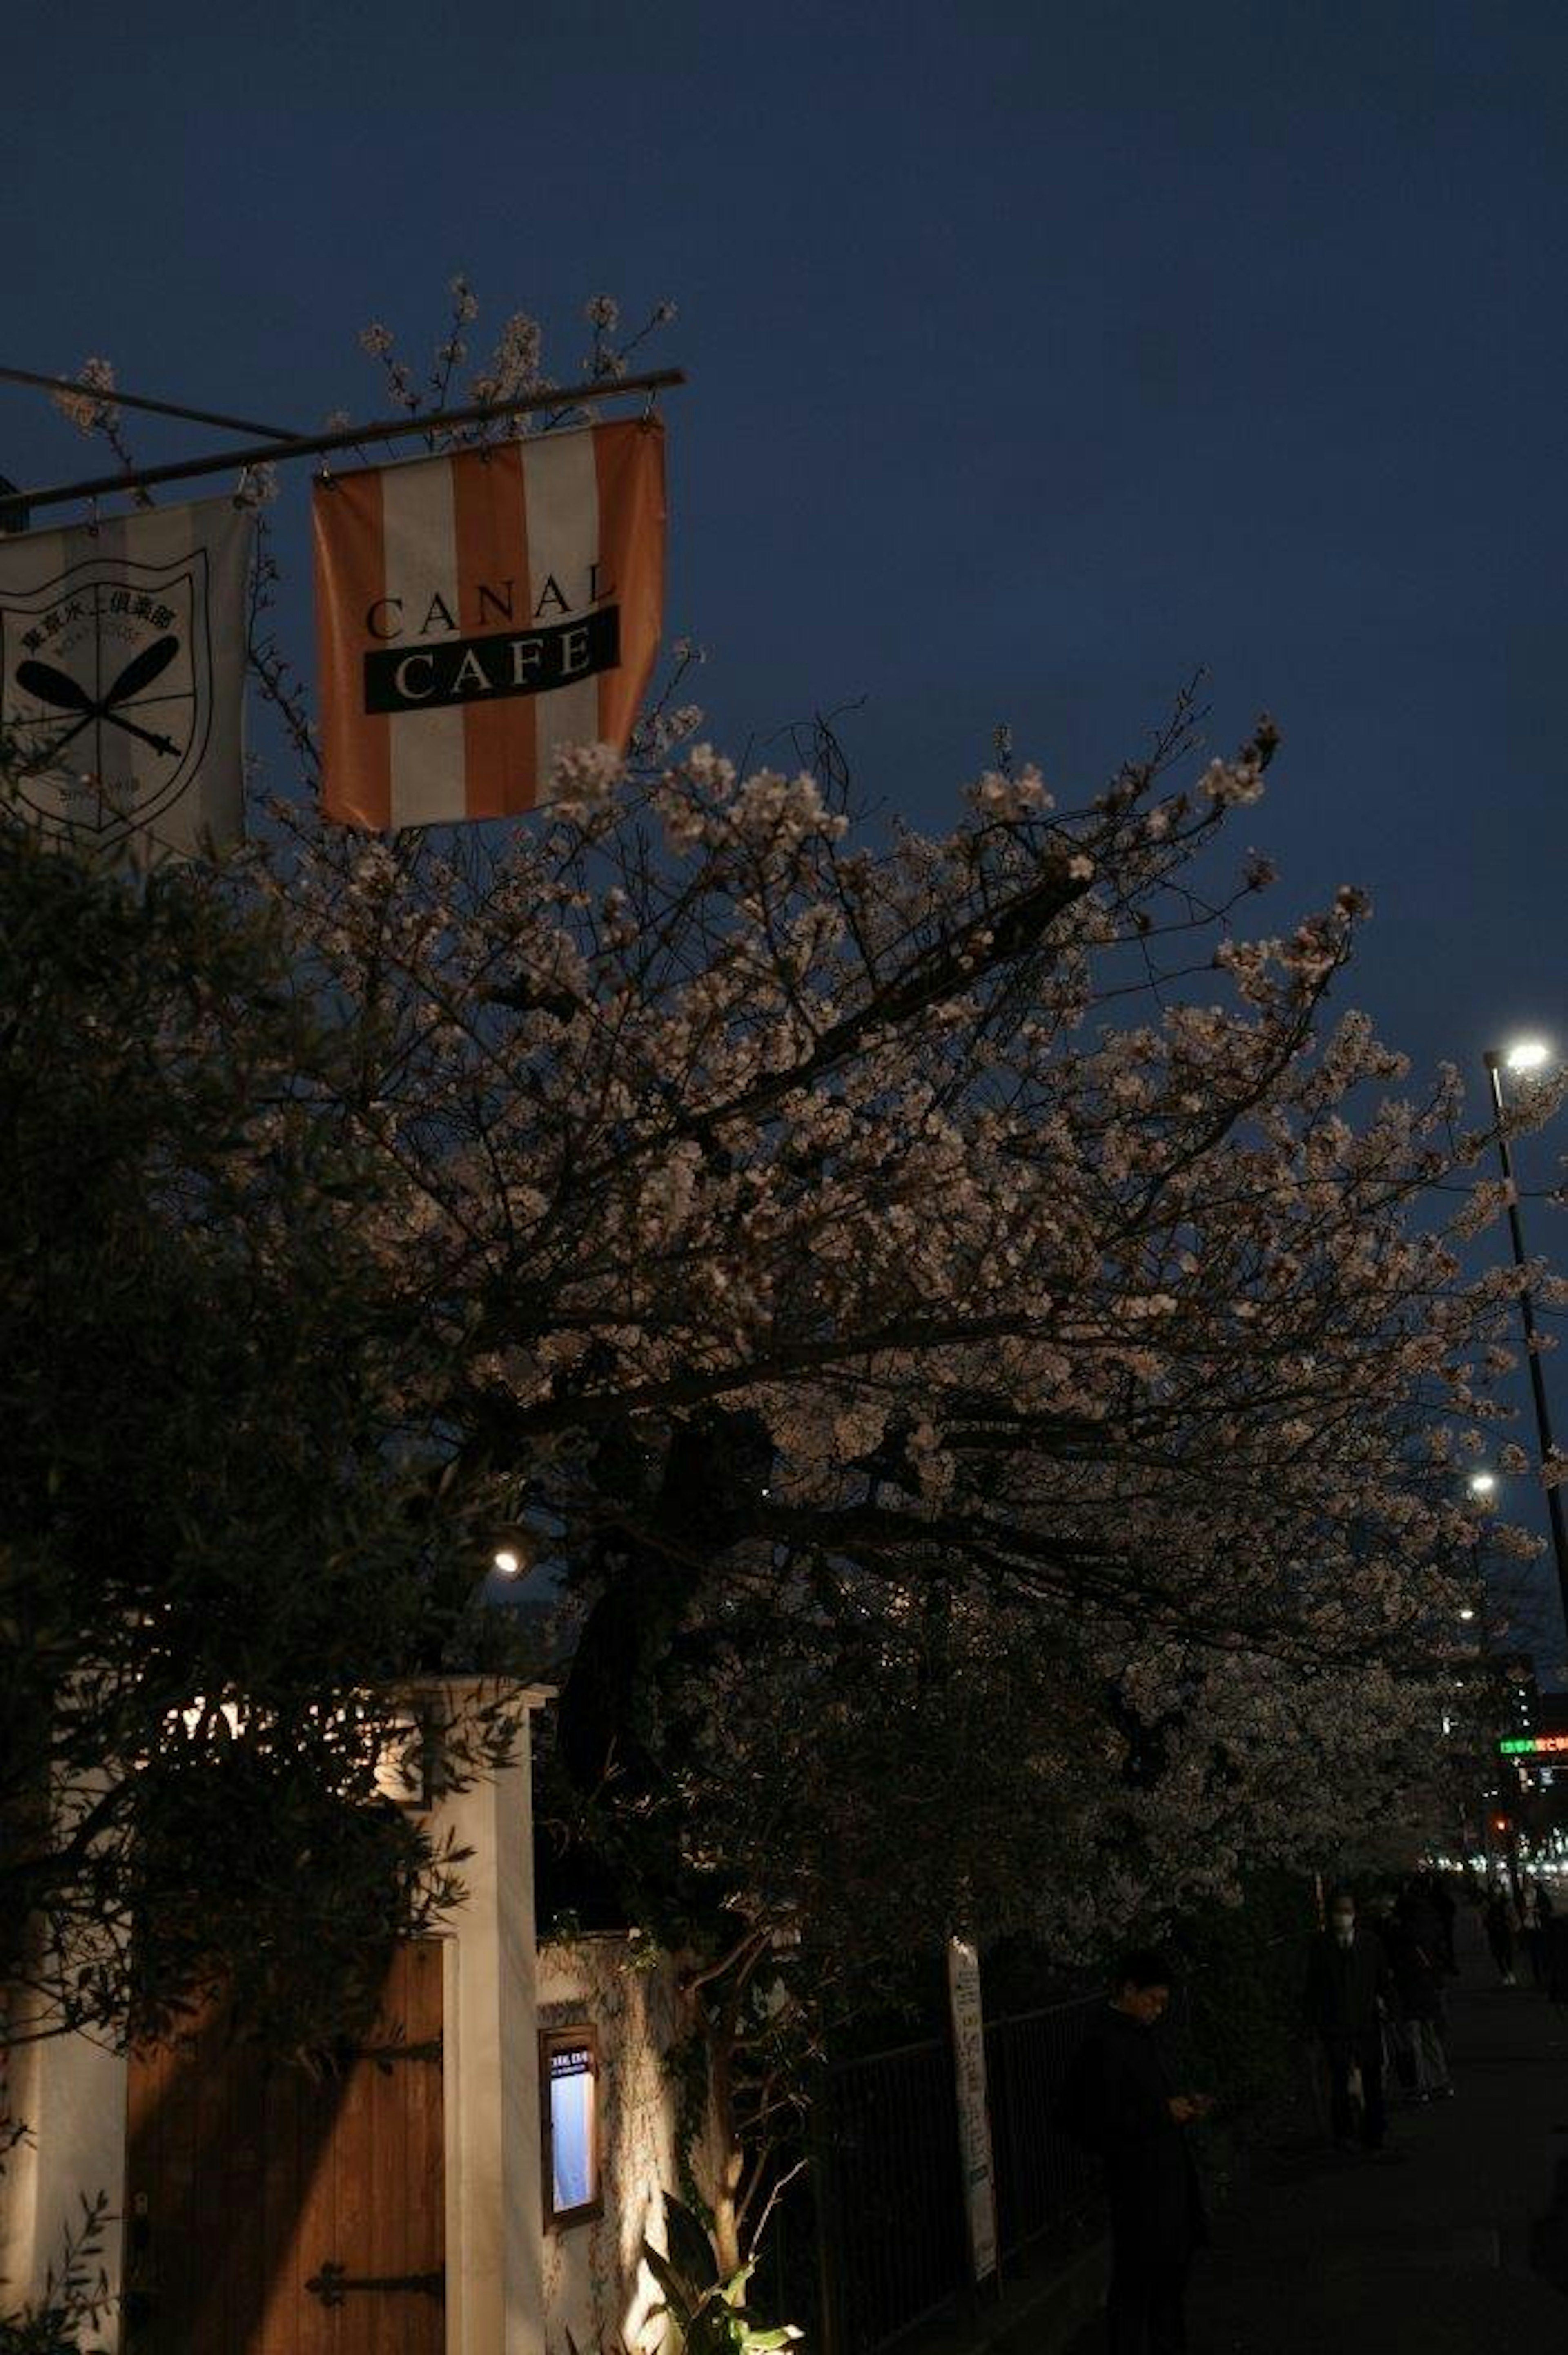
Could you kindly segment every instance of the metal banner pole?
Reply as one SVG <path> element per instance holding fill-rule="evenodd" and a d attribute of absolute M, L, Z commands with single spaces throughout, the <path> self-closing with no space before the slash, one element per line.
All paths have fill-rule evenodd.
<path fill-rule="evenodd" d="M 128 392 L 116 387 L 101 389 L 82 382 L 11 367 L 0 367 L 0 381 L 39 388 L 55 394 L 65 393 L 102 407 L 119 407 L 175 417 L 186 421 L 286 441 L 294 438 L 294 431 Z"/>
<path fill-rule="evenodd" d="M 368 442 L 397 440 L 471 423 L 578 407 L 630 393 L 656 391 L 686 383 L 683 370 L 667 369 L 427 414 L 378 420 L 313 436 L 276 438 L 267 442 L 200 458 L 20 492 L 20 503 L 32 509 L 263 464 L 360 447 Z"/>

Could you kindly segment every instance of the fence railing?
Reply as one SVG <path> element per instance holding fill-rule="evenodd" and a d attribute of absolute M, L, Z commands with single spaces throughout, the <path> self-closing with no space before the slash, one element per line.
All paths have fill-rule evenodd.
<path fill-rule="evenodd" d="M 986 2030 L 986 2053 L 1000 2252 L 1003 2262 L 1085 2210 L 1097 2196 L 1099 2179 L 1098 2164 L 1063 2132 L 1056 2120 L 1067 2068 L 1092 2017 L 1104 2007 L 1104 1997 L 1097 1994 L 990 2022 Z"/>
<path fill-rule="evenodd" d="M 762 2308 L 815 2319 L 810 2338 L 822 2355 L 881 2355 L 920 2324 L 971 2296 L 953 2055 L 946 2035 L 834 2063 L 826 2069 L 813 2109 L 811 2167 L 793 2185 L 765 2261 L 768 2295 Z M 1093 2213 L 1100 2193 L 1100 2167 L 1058 2125 L 1061 2094 L 1073 2055 L 1105 1998 L 1102 1990 L 987 2022 L 985 2042 L 999 2249 L 1003 2275 L 1038 2243 Z M 1253 1955 L 1253 1989 L 1281 2013 L 1290 2010 L 1302 1931 L 1289 1928 L 1266 1940 Z M 1198 1983 L 1190 1978 L 1176 1987 L 1167 2027 L 1173 2058 L 1192 2044 Z"/>
<path fill-rule="evenodd" d="M 954 2068 L 947 2040 L 938 2038 L 836 2064 L 828 2071 L 817 2122 L 816 2211 L 823 2268 L 824 2333 L 834 2355 L 870 2355 L 946 2307 L 961 2293 L 966 2276 L 965 2227 Z"/>
<path fill-rule="evenodd" d="M 817 2340 L 835 2355 L 876 2355 L 971 2293 L 953 2057 L 942 2036 L 832 2065 L 817 2105 L 811 2190 L 821 2269 Z M 1000 2254 L 1003 2264 L 1090 2206 L 1097 2193 L 1098 2168 L 1056 2125 L 1058 2097 L 1074 2051 L 1104 1996 L 1092 1996 L 988 2023 L 986 2051 Z"/>

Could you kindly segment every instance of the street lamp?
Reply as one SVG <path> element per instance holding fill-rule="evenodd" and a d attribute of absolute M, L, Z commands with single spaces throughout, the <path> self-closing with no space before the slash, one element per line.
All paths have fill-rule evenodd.
<path fill-rule="evenodd" d="M 1478 1470 L 1469 1476 L 1466 1484 L 1469 1497 L 1478 1504 L 1487 1504 L 1494 1497 L 1498 1485 L 1498 1475 L 1489 1470 Z M 1475 1543 L 1475 1556 L 1477 1589 L 1485 1602 L 1485 1585 L 1478 1529 Z M 1467 1605 L 1459 1608 L 1458 1616 L 1462 1622 L 1473 1622 L 1478 1616 L 1476 1608 Z M 1485 1624 L 1483 1619 L 1481 1634 L 1484 1647 Z"/>
<path fill-rule="evenodd" d="M 1488 1603 L 1480 1517 L 1492 1508 L 1499 1485 L 1498 1474 L 1483 1468 L 1471 1471 L 1464 1481 L 1467 1497 L 1478 1511 L 1472 1524 L 1469 1569 L 1474 1603 L 1459 1604 L 1457 1618 L 1468 1631 L 1462 1657 L 1478 1672 L 1472 1688 L 1469 1676 L 1456 1678 L 1457 1683 L 1478 1691 L 1481 1715 L 1477 1718 L 1467 1692 L 1465 1710 L 1443 1713 L 1444 1735 L 1457 1730 L 1467 1741 L 1463 1719 L 1470 1719 L 1467 1746 L 1457 1758 L 1457 1809 L 1462 1844 L 1470 1844 L 1473 1803 L 1483 1869 L 1490 1875 L 1492 1865 L 1489 1812 L 1493 1796 L 1488 1779 L 1491 1753 L 1479 1756 L 1467 1744 L 1478 1739 L 1490 1740 Z"/>
<path fill-rule="evenodd" d="M 1542 1041 L 1522 1039 L 1506 1050 L 1488 1050 L 1484 1056 L 1496 1118 L 1495 1136 L 1505 1188 L 1505 1197 L 1514 1263 L 1522 1273 L 1527 1264 L 1514 1172 L 1507 1136 L 1502 1071 L 1520 1072 L 1540 1069 L 1550 1058 L 1550 1050 Z M 1528 1281 L 1520 1284 L 1520 1304 L 1543 1474 L 1551 1465 L 1553 1450 L 1543 1371 L 1531 1296 Z M 1546 1497 L 1564 1628 L 1568 1633 L 1568 1534 L 1560 1489 L 1547 1481 Z"/>

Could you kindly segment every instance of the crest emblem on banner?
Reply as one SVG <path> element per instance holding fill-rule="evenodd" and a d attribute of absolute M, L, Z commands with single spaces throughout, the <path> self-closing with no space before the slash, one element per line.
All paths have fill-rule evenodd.
<path fill-rule="evenodd" d="M 73 567 L 22 596 L 7 595 L 0 605 L 0 727 L 21 757 L 17 793 L 37 814 L 101 836 L 147 827 L 183 795 L 196 774 L 210 733 L 212 685 L 206 550 L 197 549 L 175 566 L 97 561 Z"/>
<path fill-rule="evenodd" d="M 75 529 L 0 540 L 0 730 L 11 755 L 12 788 L 20 804 L 48 827 L 85 844 L 109 847 L 133 836 L 151 836 L 164 848 L 194 849 L 205 831 L 223 837 L 238 831 L 238 695 L 244 663 L 242 591 L 252 521 L 223 501 Z M 215 628 L 238 638 L 215 651 Z"/>

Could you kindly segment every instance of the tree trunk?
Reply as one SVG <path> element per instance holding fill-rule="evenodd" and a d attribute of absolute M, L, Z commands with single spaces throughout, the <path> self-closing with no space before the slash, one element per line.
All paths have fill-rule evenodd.
<path fill-rule="evenodd" d="M 734 2095 L 734 2033 L 728 2016 L 704 2017 L 708 2060 L 709 2111 L 715 2175 L 713 2237 L 719 2276 L 728 2280 L 745 2262 L 740 2243 L 738 2203 L 745 2160 L 736 2126 Z"/>

